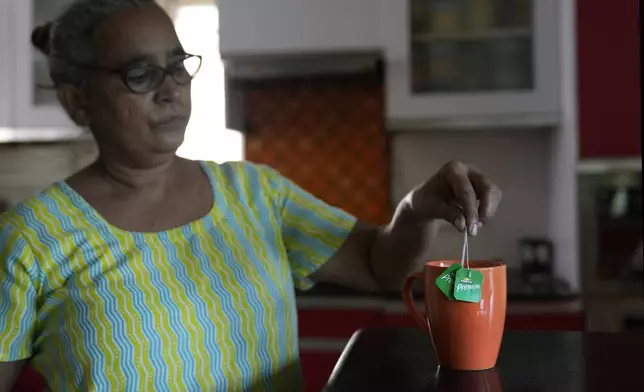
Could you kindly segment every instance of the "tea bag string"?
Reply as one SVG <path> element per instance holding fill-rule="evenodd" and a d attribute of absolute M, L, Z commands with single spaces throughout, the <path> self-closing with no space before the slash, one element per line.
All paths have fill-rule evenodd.
<path fill-rule="evenodd" d="M 467 230 L 465 230 L 464 235 L 464 241 L 462 250 L 461 267 L 469 269 L 470 268 L 469 261 L 468 237 L 468 235 Z"/>

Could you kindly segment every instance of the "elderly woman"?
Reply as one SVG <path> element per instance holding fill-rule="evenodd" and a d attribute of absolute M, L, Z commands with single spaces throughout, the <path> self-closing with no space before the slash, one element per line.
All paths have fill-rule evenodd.
<path fill-rule="evenodd" d="M 26 362 L 43 375 L 52 391 L 301 391 L 299 367 L 294 286 L 308 288 L 315 282 L 332 282 L 363 290 L 397 290 L 404 276 L 422 265 L 437 224 L 443 219 L 473 236 L 494 213 L 500 200 L 500 190 L 478 171 L 454 161 L 409 193 L 398 207 L 391 223 L 384 227 L 372 227 L 310 195 L 269 167 L 245 163 L 218 164 L 185 160 L 176 156 L 191 112 L 190 84 L 200 65 L 200 56 L 184 52 L 168 15 L 151 0 L 82 0 L 72 3 L 52 25 L 35 30 L 32 41 L 49 56 L 50 71 L 61 104 L 77 125 L 91 129 L 100 150 L 98 161 L 64 181 L 55 184 L 11 209 L 0 222 L 0 391 L 6 392 Z"/>

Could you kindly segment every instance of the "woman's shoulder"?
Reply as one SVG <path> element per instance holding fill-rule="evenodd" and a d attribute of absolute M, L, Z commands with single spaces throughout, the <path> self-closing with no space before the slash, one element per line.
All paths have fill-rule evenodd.
<path fill-rule="evenodd" d="M 204 165 L 214 171 L 228 174 L 229 175 L 242 175 L 252 173 L 250 174 L 272 175 L 277 172 L 269 166 L 264 164 L 247 161 L 232 161 L 220 163 L 212 161 L 201 161 Z"/>
<path fill-rule="evenodd" d="M 18 203 L 0 216 L 0 230 L 4 229 L 9 226 L 17 230 L 21 231 L 32 228 L 35 226 L 60 220 L 62 216 L 68 214 L 70 208 L 73 208 L 69 202 L 60 182 L 57 182 L 44 189 L 30 196 Z"/>
<path fill-rule="evenodd" d="M 250 188 L 268 190 L 274 190 L 279 186 L 278 182 L 282 177 L 276 170 L 267 165 L 248 161 L 236 161 L 220 163 L 209 161 L 201 161 L 205 165 L 212 176 L 216 186 L 221 186 L 225 184 L 229 186 L 238 187 L 242 186 L 247 189 Z"/>

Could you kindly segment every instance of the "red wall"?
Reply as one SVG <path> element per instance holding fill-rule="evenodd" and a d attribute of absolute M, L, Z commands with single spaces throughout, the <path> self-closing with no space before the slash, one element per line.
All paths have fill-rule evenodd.
<path fill-rule="evenodd" d="M 577 0 L 579 124 L 580 132 L 580 158 L 615 157 L 632 157 L 641 156 L 641 111 L 639 9 L 639 0 Z"/>

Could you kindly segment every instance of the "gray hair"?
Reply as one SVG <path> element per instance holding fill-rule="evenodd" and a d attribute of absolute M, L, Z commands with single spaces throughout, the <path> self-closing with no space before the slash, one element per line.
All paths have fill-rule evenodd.
<path fill-rule="evenodd" d="M 48 25 L 35 29 L 32 38 L 33 44 L 49 57 L 49 68 L 50 76 L 55 85 L 68 84 L 80 87 L 85 86 L 87 79 L 87 71 L 82 65 L 95 65 L 96 55 L 93 38 L 96 29 L 109 14 L 127 7 L 135 7 L 156 2 L 153 0 L 76 0 L 67 6 L 57 19 Z"/>

